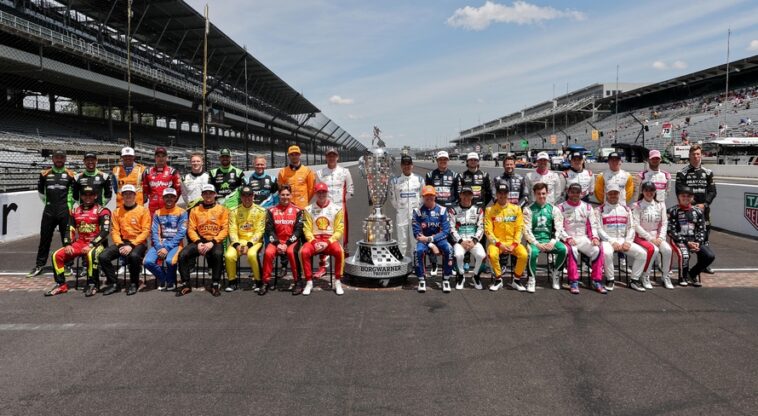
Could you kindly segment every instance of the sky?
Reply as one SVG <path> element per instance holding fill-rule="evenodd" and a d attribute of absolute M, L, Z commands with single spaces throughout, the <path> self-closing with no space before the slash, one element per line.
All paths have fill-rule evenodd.
<path fill-rule="evenodd" d="M 727 62 L 727 30 L 731 28 L 730 61 L 758 54 L 758 2 L 751 0 L 584 1 L 544 0 L 515 1 L 449 0 L 412 1 L 282 0 L 186 0 L 201 13 L 207 2 L 211 22 L 242 46 L 362 143 L 370 146 L 372 127 L 378 125 L 388 146 L 439 147 L 457 137 L 459 131 L 553 98 L 553 89 L 559 95 L 598 82 L 615 82 L 618 64 L 620 82 L 658 82 Z"/>

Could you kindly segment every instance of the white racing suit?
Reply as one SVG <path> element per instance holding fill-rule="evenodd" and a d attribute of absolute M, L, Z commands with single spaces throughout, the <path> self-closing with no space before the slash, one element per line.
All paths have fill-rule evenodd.
<path fill-rule="evenodd" d="M 420 207 L 421 203 L 421 190 L 424 185 L 424 179 L 420 176 L 412 173 L 408 177 L 402 174 L 394 177 L 390 180 L 389 193 L 390 204 L 397 210 L 396 219 L 396 223 L 397 237 L 399 249 L 403 256 L 412 256 L 416 242 L 412 229 L 412 222 L 413 210 Z M 411 252 L 407 252 L 410 246 Z"/>
<path fill-rule="evenodd" d="M 338 165 L 333 169 L 326 167 L 316 171 L 317 181 L 325 183 L 329 191 L 329 199 L 336 205 L 342 208 L 343 212 L 344 231 L 343 238 L 341 243 L 344 249 L 348 250 L 348 233 L 349 235 L 348 221 L 347 200 L 351 199 L 354 193 L 354 187 L 352 177 L 348 169 Z"/>
<path fill-rule="evenodd" d="M 630 249 L 623 253 L 633 260 L 632 279 L 638 281 L 642 275 L 647 266 L 647 251 L 642 247 L 634 243 L 635 232 L 633 218 L 631 211 L 627 206 L 619 204 L 611 204 L 607 202 L 597 207 L 597 215 L 601 225 L 598 230 L 603 247 L 605 276 L 608 281 L 614 280 L 614 264 L 613 260 L 614 250 L 612 246 L 613 243 L 623 244 L 625 242 L 631 245 Z"/>
<path fill-rule="evenodd" d="M 645 270 L 646 276 L 651 272 L 656 260 L 660 261 L 660 268 L 663 274 L 663 278 L 670 277 L 672 253 L 672 247 L 667 241 L 668 218 L 666 210 L 665 203 L 654 201 L 648 202 L 643 199 L 634 204 L 632 210 L 636 235 L 635 242 L 647 250 L 648 257 L 647 261 L 648 265 Z M 656 246 L 651 242 L 658 237 L 662 240 L 660 246 Z"/>
<path fill-rule="evenodd" d="M 599 227 L 594 210 L 588 203 L 580 201 L 575 205 L 570 201 L 565 201 L 557 206 L 563 215 L 563 229 L 560 238 L 566 245 L 568 252 L 566 268 L 569 282 L 573 283 L 579 280 L 579 268 L 581 263 L 580 254 L 583 254 L 589 258 L 592 269 L 591 277 L 593 281 L 598 282 L 602 281 L 603 258 L 602 245 L 596 247 L 592 243 L 592 239 L 598 237 L 597 232 Z M 571 245 L 572 240 L 577 245 Z"/>
<path fill-rule="evenodd" d="M 562 174 L 554 171 L 548 170 L 541 172 L 537 168 L 537 170 L 529 172 L 525 175 L 526 190 L 529 196 L 529 203 L 527 206 L 535 201 L 533 190 L 533 186 L 537 183 L 545 183 L 548 187 L 547 203 L 556 206 L 562 201 L 565 200 L 564 191 L 565 193 L 565 179 Z"/>
<path fill-rule="evenodd" d="M 480 242 L 484 233 L 484 214 L 483 210 L 475 205 L 468 207 L 463 207 L 459 205 L 448 212 L 450 223 L 451 234 L 454 252 L 454 256 L 456 260 L 457 270 L 460 276 L 463 276 L 464 270 L 464 258 L 466 251 L 461 244 L 464 240 L 472 240 L 475 244 L 469 251 L 474 258 L 475 264 L 472 270 L 478 274 L 486 254 L 484 249 Z"/>

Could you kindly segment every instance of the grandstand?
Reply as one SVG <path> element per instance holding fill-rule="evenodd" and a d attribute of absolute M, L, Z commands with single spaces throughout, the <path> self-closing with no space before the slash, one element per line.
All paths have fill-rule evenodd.
<path fill-rule="evenodd" d="M 202 149 L 203 54 L 205 18 L 181 0 L 132 1 L 130 14 L 127 2 L 103 2 L 95 0 L 0 0 L 0 139 L 5 145 L 0 152 L 1 191 L 29 189 L 39 167 L 50 163 L 49 156 L 54 148 L 63 148 L 75 156 L 92 149 L 105 156 L 103 165 L 112 165 L 123 145 L 132 144 L 143 163 L 151 164 L 153 148 L 158 145 L 169 147 L 173 165 L 184 169 L 191 153 Z M 253 154 L 263 154 L 273 168 L 286 164 L 286 148 L 293 143 L 301 146 L 305 163 L 321 163 L 326 147 L 340 147 L 342 160 L 356 160 L 366 148 L 298 92 L 211 23 L 207 37 L 207 127 L 206 141 L 209 163 L 215 163 L 218 150 L 223 147 L 232 148 L 234 165 L 249 168 Z M 70 157 L 76 170 L 82 158 Z"/>
<path fill-rule="evenodd" d="M 724 96 L 727 64 L 718 66 L 654 84 L 619 84 L 617 96 L 614 84 L 595 84 L 486 123 L 462 131 L 451 143 L 460 153 L 471 151 L 477 143 L 484 148 L 491 144 L 495 150 L 515 152 L 534 149 L 562 149 L 569 145 L 580 144 L 591 150 L 618 145 L 638 145 L 648 149 L 670 150 L 671 146 L 686 139 L 690 142 L 701 141 L 720 136 L 756 136 L 755 128 L 744 121 L 758 119 L 758 55 L 729 63 L 729 97 Z M 662 136 L 662 126 L 664 122 L 672 125 L 671 139 Z M 592 139 L 592 130 L 597 130 L 597 140 Z M 523 139 L 529 144 L 526 150 L 521 145 Z"/>

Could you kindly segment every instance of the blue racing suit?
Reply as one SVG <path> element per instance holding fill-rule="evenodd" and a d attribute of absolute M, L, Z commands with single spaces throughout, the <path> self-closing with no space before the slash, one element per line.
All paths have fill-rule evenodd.
<path fill-rule="evenodd" d="M 435 204 L 434 208 L 428 208 L 424 205 L 413 210 L 413 228 L 414 238 L 420 235 L 433 237 L 433 241 L 429 243 L 417 241 L 416 246 L 416 274 L 419 279 L 425 279 L 425 271 L 424 258 L 426 254 L 430 249 L 429 245 L 433 244 L 438 247 L 443 257 L 443 277 L 445 280 L 449 279 L 452 273 L 452 248 L 447 240 L 450 233 L 450 226 L 447 209 L 440 205 Z"/>
<path fill-rule="evenodd" d="M 144 262 L 145 266 L 156 278 L 160 285 L 167 284 L 172 287 L 176 281 L 176 274 L 179 255 L 187 232 L 188 218 L 187 211 L 175 206 L 171 209 L 162 208 L 156 211 L 153 218 L 151 230 L 151 240 L 152 246 L 146 254 Z M 158 251 L 164 248 L 169 251 L 164 259 L 158 259 Z M 165 272 L 161 263 L 165 263 Z"/>

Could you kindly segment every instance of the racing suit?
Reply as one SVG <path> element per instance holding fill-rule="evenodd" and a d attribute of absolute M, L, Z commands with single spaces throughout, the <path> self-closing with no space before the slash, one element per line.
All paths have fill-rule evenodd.
<path fill-rule="evenodd" d="M 91 207 L 78 206 L 71 211 L 68 224 L 69 232 L 64 238 L 64 247 L 54 252 L 52 259 L 54 270 L 54 278 L 56 283 L 65 284 L 64 265 L 79 256 L 84 256 L 87 264 L 87 283 L 99 286 L 98 257 L 107 243 L 111 225 L 111 211 L 94 203 Z M 65 248 L 70 245 L 73 250 L 72 254 L 67 254 Z M 85 254 L 85 248 L 90 249 Z"/>
<path fill-rule="evenodd" d="M 216 198 L 219 203 L 230 209 L 235 208 L 239 203 L 239 195 L 237 191 L 244 183 L 244 172 L 230 164 L 228 167 L 220 167 L 211 169 L 209 173 L 210 183 L 214 185 L 217 194 Z"/>
<path fill-rule="evenodd" d="M 130 207 L 117 208 L 112 220 L 111 237 L 113 244 L 105 249 L 98 257 L 98 262 L 108 284 L 115 285 L 118 281 L 112 261 L 121 257 L 119 249 L 127 244 L 132 247 L 132 251 L 125 258 L 129 270 L 130 284 L 139 285 L 139 277 L 142 270 L 143 261 L 147 248 L 147 242 L 151 229 L 151 217 L 148 209 L 141 205 L 135 205 Z"/>
<path fill-rule="evenodd" d="M 159 168 L 154 166 L 145 173 L 145 177 L 143 181 L 143 190 L 145 197 L 150 201 L 148 205 L 151 217 L 158 209 L 163 208 L 164 204 L 162 196 L 164 188 L 172 188 L 176 190 L 177 196 L 181 196 L 182 188 L 182 180 L 177 170 L 170 166 L 166 166 Z"/>
<path fill-rule="evenodd" d="M 299 247 L 303 232 L 303 210 L 292 203 L 285 205 L 279 204 L 268 209 L 267 214 L 265 230 L 265 234 L 268 239 L 264 254 L 263 279 L 264 283 L 268 285 L 272 273 L 274 264 L 277 254 L 277 245 L 281 243 L 287 245 L 286 255 L 291 266 L 294 281 L 297 282 L 298 278 L 298 257 Z"/>
<path fill-rule="evenodd" d="M 450 222 L 447 209 L 440 205 L 436 204 L 431 209 L 423 205 L 413 210 L 413 233 L 415 237 L 422 236 L 433 237 L 430 243 L 417 241 L 416 246 L 416 274 L 419 280 L 425 280 L 425 264 L 424 259 L 426 255 L 431 249 L 430 245 L 434 245 L 440 250 L 443 260 L 443 279 L 448 281 L 452 273 L 452 249 L 448 241 L 450 230 Z"/>
<path fill-rule="evenodd" d="M 345 230 L 343 219 L 344 211 L 341 206 L 328 199 L 326 205 L 322 207 L 316 201 L 304 210 L 304 217 L 303 234 L 306 241 L 302 246 L 299 253 L 304 275 L 307 281 L 311 281 L 313 276 L 312 267 L 312 257 L 317 254 L 334 257 L 335 265 L 335 279 L 342 280 L 345 256 L 340 241 Z M 327 248 L 316 254 L 315 242 L 327 242 Z"/>
<path fill-rule="evenodd" d="M 629 243 L 631 247 L 626 252 L 619 250 L 618 251 L 633 259 L 632 272 L 632 280 L 639 281 L 644 271 L 648 269 L 648 257 L 647 250 L 640 246 L 634 243 L 635 232 L 633 218 L 630 208 L 621 204 L 619 199 L 619 203 L 613 204 L 606 202 L 597 208 L 597 216 L 602 225 L 598 230 L 603 247 L 605 276 L 607 281 L 614 280 L 615 276 L 613 257 L 615 251 L 612 245 L 614 243 L 622 244 Z"/>
<path fill-rule="evenodd" d="M 190 209 L 202 201 L 202 186 L 209 183 L 210 177 L 207 172 L 202 172 L 198 174 L 190 172 L 185 174 L 182 181 L 181 190 L 181 196 L 187 209 Z"/>
<path fill-rule="evenodd" d="M 473 172 L 469 170 L 464 171 L 462 174 L 458 175 L 457 192 L 460 192 L 463 187 L 470 187 L 472 190 L 474 195 L 472 204 L 482 209 L 486 207 L 493 198 L 492 185 L 489 174 L 478 169 Z M 459 200 L 459 194 L 456 194 L 456 201 Z"/>
<path fill-rule="evenodd" d="M 426 174 L 425 180 L 425 184 L 434 186 L 436 192 L 436 196 L 435 200 L 437 204 L 447 208 L 453 207 L 457 204 L 458 191 L 458 174 L 449 169 L 447 169 L 443 172 L 438 169 L 434 169 Z"/>
<path fill-rule="evenodd" d="M 640 183 L 641 184 L 647 181 L 652 182 L 656 187 L 656 199 L 665 205 L 668 194 L 670 190 L 670 186 L 671 174 L 668 172 L 659 170 L 655 171 L 646 169 L 639 173 Z"/>
<path fill-rule="evenodd" d="M 259 175 L 254 171 L 249 177 L 247 183 L 254 191 L 254 203 L 266 209 L 277 204 L 278 202 L 278 197 L 277 193 L 278 187 L 274 178 L 264 172 L 263 174 Z"/>
<path fill-rule="evenodd" d="M 548 187 L 547 203 L 554 205 L 564 200 L 565 182 L 564 176 L 557 172 L 549 170 L 541 171 L 539 169 L 526 173 L 525 178 L 526 186 L 530 202 L 534 202 L 533 187 L 537 183 L 545 183 Z"/>
<path fill-rule="evenodd" d="M 348 220 L 347 201 L 354 195 L 354 187 L 352 177 L 348 169 L 337 165 L 334 169 L 324 167 L 316 172 L 317 182 L 322 182 L 327 184 L 329 191 L 329 200 L 341 208 L 343 213 L 344 220 L 343 247 L 348 247 L 348 238 L 349 228 Z"/>
<path fill-rule="evenodd" d="M 564 171 L 563 174 L 566 187 L 572 183 L 578 183 L 581 187 L 581 197 L 582 201 L 587 202 L 589 201 L 589 196 L 594 193 L 595 185 L 595 178 L 591 170 L 587 169 L 582 169 L 581 171 L 577 171 L 572 168 Z"/>
<path fill-rule="evenodd" d="M 279 170 L 277 180 L 277 184 L 281 186 L 286 184 L 290 186 L 292 190 L 292 197 L 291 202 L 299 208 L 304 209 L 308 206 L 310 201 L 314 194 L 314 188 L 316 180 L 315 173 L 308 167 L 301 164 L 296 166 L 289 165 Z"/>
<path fill-rule="evenodd" d="M 73 191 L 73 197 L 75 202 L 81 202 L 80 197 L 80 189 L 86 186 L 90 186 L 94 189 L 97 196 L 96 203 L 101 206 L 106 206 L 112 197 L 113 192 L 112 185 L 112 181 L 108 173 L 96 169 L 92 172 L 86 170 L 76 175 Z"/>
<path fill-rule="evenodd" d="M 635 203 L 632 208 L 633 218 L 636 233 L 634 242 L 646 249 L 648 255 L 647 262 L 650 266 L 645 269 L 646 276 L 648 278 L 656 260 L 660 259 L 660 268 L 663 274 L 663 281 L 670 277 L 672 253 L 672 249 L 670 245 L 666 240 L 666 235 L 668 227 L 668 220 L 666 210 L 665 203 L 656 201 L 648 202 L 643 199 Z M 656 246 L 651 242 L 657 238 L 662 240 L 660 246 Z"/>
<path fill-rule="evenodd" d="M 563 225 L 564 221 L 562 212 L 559 208 L 551 204 L 547 204 L 540 206 L 535 202 L 523 210 L 524 216 L 524 234 L 525 238 L 528 243 L 528 250 L 529 258 L 528 269 L 531 280 L 536 277 L 537 263 L 540 251 L 536 244 L 553 244 L 553 249 L 546 252 L 554 254 L 553 271 L 555 273 L 563 269 L 567 254 L 567 248 L 559 239 L 563 232 Z"/>
<path fill-rule="evenodd" d="M 496 202 L 485 210 L 485 232 L 488 242 L 487 252 L 493 272 L 493 278 L 502 279 L 503 272 L 500 261 L 501 252 L 499 247 L 510 246 L 513 250 L 509 253 L 517 258 L 513 271 L 515 279 L 520 279 L 525 271 L 528 259 L 527 249 L 521 243 L 523 228 L 523 215 L 522 208 L 517 205 L 509 203 L 503 206 Z"/>
<path fill-rule="evenodd" d="M 567 271 L 569 283 L 577 282 L 579 278 L 578 268 L 581 263 L 580 253 L 589 258 L 592 270 L 591 279 L 598 283 L 602 281 L 603 271 L 603 256 L 602 245 L 594 246 L 591 241 L 598 237 L 598 221 L 594 210 L 588 203 L 580 201 L 575 204 L 568 200 L 558 205 L 564 220 L 561 240 L 566 244 L 568 253 L 567 262 Z"/>
<path fill-rule="evenodd" d="M 176 273 L 180 253 L 184 244 L 184 240 L 187 234 L 188 218 L 187 212 L 176 206 L 171 209 L 162 208 L 157 211 L 153 217 L 151 229 L 151 247 L 147 253 L 144 262 L 145 266 L 156 278 L 160 286 L 166 285 L 170 287 L 174 286 L 176 282 Z M 166 249 L 168 254 L 163 258 L 159 258 L 158 253 L 161 249 Z"/>
<path fill-rule="evenodd" d="M 459 275 L 461 278 L 464 274 L 464 257 L 467 250 L 460 244 L 466 241 L 472 241 L 475 245 L 469 250 L 474 258 L 475 262 L 473 269 L 478 275 L 483 261 L 486 256 L 485 250 L 480 242 L 484 233 L 484 209 L 473 204 L 468 207 L 459 206 L 448 211 L 450 222 L 450 231 L 454 245 L 453 250 Z"/>
<path fill-rule="evenodd" d="M 128 184 L 133 185 L 137 191 L 136 200 L 139 205 L 145 204 L 146 200 L 143 191 L 143 183 L 146 167 L 135 162 L 131 167 L 126 167 L 122 165 L 118 165 L 113 168 L 111 177 L 113 184 L 113 192 L 116 194 L 117 208 L 123 206 L 123 201 L 120 192 L 121 187 Z"/>
<path fill-rule="evenodd" d="M 188 245 L 183 248 L 179 256 L 179 270 L 182 282 L 189 285 L 191 267 L 199 255 L 198 243 L 212 242 L 213 246 L 205 255 L 212 272 L 212 280 L 214 284 L 220 283 L 221 275 L 224 264 L 224 258 L 223 243 L 229 233 L 229 212 L 227 208 L 217 203 L 210 204 L 200 203 L 189 211 L 188 217 L 189 221 L 187 232 Z"/>
<path fill-rule="evenodd" d="M 73 191 L 75 175 L 73 171 L 65 168 L 58 169 L 54 167 L 42 171 L 38 179 L 37 190 L 44 205 L 40 228 L 40 238 L 36 260 L 36 266 L 43 267 L 47 261 L 54 232 L 57 226 L 61 237 L 61 242 L 65 241 L 68 230 L 70 211 L 73 207 Z"/>
<path fill-rule="evenodd" d="M 394 177 L 390 180 L 389 189 L 389 199 L 391 204 L 396 210 L 396 225 L 398 245 L 400 253 L 404 256 L 409 256 L 412 254 L 407 251 L 408 247 L 415 247 L 415 235 L 412 229 L 412 222 L 413 210 L 421 206 L 421 198 L 420 194 L 421 190 L 424 185 L 424 179 L 420 176 L 412 173 L 407 176 L 402 174 Z"/>
<path fill-rule="evenodd" d="M 600 204 L 604 203 L 607 186 L 608 184 L 613 183 L 617 184 L 622 191 L 622 196 L 619 200 L 619 204 L 625 206 L 631 204 L 634 194 L 634 185 L 632 175 L 622 169 L 615 172 L 609 169 L 599 174 L 596 178 L 594 191 L 596 199 L 598 200 Z"/>
<path fill-rule="evenodd" d="M 260 266 L 258 260 L 258 254 L 263 244 L 263 236 L 266 220 L 266 210 L 261 206 L 254 204 L 248 208 L 241 204 L 236 208 L 232 209 L 229 215 L 229 235 L 230 243 L 225 252 L 225 259 L 227 279 L 231 282 L 237 279 L 237 264 L 240 254 L 237 248 L 242 245 L 248 247 L 247 256 L 247 260 L 252 270 L 255 282 L 261 281 Z"/>
<path fill-rule="evenodd" d="M 710 206 L 717 195 L 717 191 L 716 186 L 713 180 L 713 172 L 709 169 L 702 167 L 696 168 L 692 165 L 688 165 L 676 174 L 676 189 L 686 186 L 690 187 L 694 195 L 693 201 L 693 205 L 704 204 L 703 214 L 705 221 L 705 233 L 704 238 L 705 244 L 708 244 L 710 229 Z"/>
<path fill-rule="evenodd" d="M 515 204 L 523 208 L 527 203 L 529 195 L 529 192 L 526 187 L 526 182 L 524 176 L 521 175 L 514 172 L 510 173 L 505 172 L 493 180 L 493 189 L 495 189 L 499 183 L 505 183 L 508 187 L 509 191 L 508 198 L 509 203 Z M 494 196 L 494 191 L 491 192 Z"/>
<path fill-rule="evenodd" d="M 715 255 L 706 240 L 706 223 L 704 214 L 700 209 L 694 206 L 683 207 L 679 204 L 668 209 L 668 235 L 672 242 L 672 250 L 678 255 L 681 274 L 681 279 L 699 280 L 699 274 L 715 260 Z M 699 243 L 699 250 L 695 252 L 698 258 L 696 265 L 690 268 L 689 261 L 692 251 L 688 246 L 689 241 Z"/>

